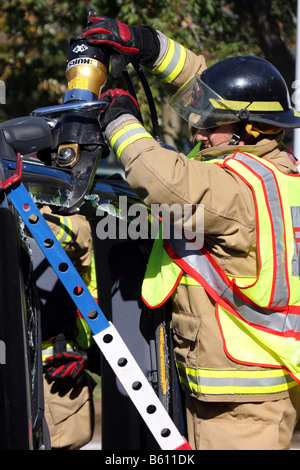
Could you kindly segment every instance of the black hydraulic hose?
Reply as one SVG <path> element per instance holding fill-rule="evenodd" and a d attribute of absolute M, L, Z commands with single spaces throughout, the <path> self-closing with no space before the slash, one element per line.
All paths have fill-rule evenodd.
<path fill-rule="evenodd" d="M 144 90 L 147 100 L 149 109 L 153 132 L 153 137 L 162 145 L 163 141 L 158 120 L 156 108 L 151 90 L 148 81 L 142 68 L 137 62 L 131 62 L 140 80 Z M 127 89 L 130 94 L 138 101 L 136 93 L 131 79 L 126 67 L 122 71 L 123 78 L 126 84 Z M 140 119 L 142 124 L 144 125 L 143 118 L 140 112 Z"/>
<path fill-rule="evenodd" d="M 128 72 L 126 68 L 122 70 L 122 74 L 127 87 L 129 93 L 136 99 L 136 100 L 138 104 L 138 99 L 133 85 L 132 81 Z M 139 114 L 139 118 L 142 124 L 143 126 L 144 124 L 143 118 L 141 113 L 141 111 Z"/>
<path fill-rule="evenodd" d="M 160 143 L 164 142 L 163 141 L 158 120 L 156 108 L 151 90 L 148 81 L 142 68 L 138 63 L 132 62 L 132 64 L 136 72 L 137 73 L 142 84 L 147 98 L 150 114 L 153 130 L 153 137 Z"/>

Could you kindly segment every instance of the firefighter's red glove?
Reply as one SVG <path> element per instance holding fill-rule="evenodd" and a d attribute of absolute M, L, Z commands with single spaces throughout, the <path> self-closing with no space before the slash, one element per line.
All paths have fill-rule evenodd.
<path fill-rule="evenodd" d="M 117 20 L 101 15 L 97 16 L 91 15 L 88 18 L 88 26 L 81 35 L 91 43 L 95 45 L 104 45 L 109 47 L 115 52 L 121 53 L 127 55 L 129 60 L 138 62 L 149 67 L 153 64 L 159 55 L 160 45 L 156 31 L 151 26 L 129 26 Z"/>
<path fill-rule="evenodd" d="M 100 100 L 108 102 L 109 106 L 101 113 L 100 119 L 102 130 L 104 132 L 108 124 L 124 114 L 130 114 L 140 120 L 141 118 L 138 104 L 134 97 L 133 97 L 127 92 L 121 89 L 110 89 L 105 92 L 100 96 Z"/>
<path fill-rule="evenodd" d="M 67 378 L 76 379 L 83 370 L 84 369 L 85 361 L 82 353 L 74 352 L 62 352 L 64 353 L 59 353 L 53 356 L 48 357 L 45 362 L 46 372 L 47 377 L 51 379 L 63 379 Z"/>

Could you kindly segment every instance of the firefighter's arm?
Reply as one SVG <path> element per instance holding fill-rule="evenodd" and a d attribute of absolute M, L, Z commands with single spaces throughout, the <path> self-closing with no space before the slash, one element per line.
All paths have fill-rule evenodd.
<path fill-rule="evenodd" d="M 143 126 L 138 118 L 138 108 L 135 100 L 126 91 L 118 90 L 109 90 L 103 94 L 100 98 L 110 103 L 108 107 L 102 112 L 101 121 L 102 129 L 111 148 L 124 168 L 126 173 L 126 177 L 141 199 L 148 203 L 152 202 L 149 198 L 148 186 L 150 186 L 159 179 L 159 171 L 152 169 L 152 165 L 151 161 L 159 159 L 160 163 L 164 165 L 164 160 L 169 161 L 169 172 L 173 165 L 172 158 L 182 160 L 181 164 L 183 165 L 187 157 L 174 151 L 166 149 L 159 144 Z M 138 173 L 148 181 L 149 185 L 144 181 L 137 182 L 134 175 L 136 166 L 142 165 Z M 169 202 L 169 196 L 161 202 Z M 144 167 L 144 160 L 146 164 Z"/>
<path fill-rule="evenodd" d="M 217 233 L 224 233 L 233 240 L 232 244 L 236 247 L 238 243 L 241 250 L 245 252 L 254 233 L 253 221 L 248 219 L 248 215 L 252 213 L 250 207 L 246 208 L 247 201 L 252 204 L 250 187 L 233 182 L 232 172 L 227 172 L 213 164 L 189 159 L 183 154 L 161 146 L 142 125 L 134 115 L 128 113 L 128 108 L 124 107 L 123 113 L 114 119 L 114 112 L 108 113 L 105 134 L 107 141 L 124 168 L 127 181 L 139 197 L 149 208 L 153 204 L 157 204 L 172 208 L 178 225 L 197 232 L 199 227 L 198 220 L 204 215 L 203 221 L 205 233 L 213 236 Z M 243 218 L 239 213 L 240 205 L 236 202 L 241 201 L 244 209 Z M 117 105 L 118 97 L 115 102 Z"/>
<path fill-rule="evenodd" d="M 135 61 L 147 67 L 155 77 L 170 87 L 170 92 L 174 91 L 180 87 L 194 74 L 201 74 L 206 67 L 205 58 L 201 55 L 196 55 L 175 41 L 167 37 L 161 32 L 154 29 L 149 26 L 129 26 L 117 20 L 102 16 L 90 15 L 88 27 L 84 31 L 82 36 L 94 45 L 101 47 L 103 45 L 110 48 L 113 54 L 117 54 L 126 57 L 127 61 Z"/>

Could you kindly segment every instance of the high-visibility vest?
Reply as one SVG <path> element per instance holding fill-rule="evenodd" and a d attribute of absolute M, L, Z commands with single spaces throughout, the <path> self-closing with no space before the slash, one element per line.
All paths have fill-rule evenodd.
<path fill-rule="evenodd" d="M 185 251 L 186 240 L 174 237 L 163 244 L 169 258 L 165 265 L 165 271 L 170 263 L 178 265 L 177 277 L 170 272 L 163 276 L 170 282 L 163 293 L 164 299 L 159 296 L 159 289 L 154 278 L 149 277 L 149 270 L 146 274 L 141 294 L 150 308 L 170 297 L 184 272 L 200 284 L 214 300 L 216 304 L 216 314 L 223 340 L 225 353 L 235 362 L 254 367 L 248 370 L 220 370 L 191 368 L 182 363 L 177 363 L 179 373 L 182 382 L 194 392 L 205 393 L 270 393 L 285 390 L 300 383 L 300 236 L 300 174 L 287 175 L 279 171 L 275 165 L 268 161 L 252 155 L 237 152 L 217 164 L 232 170 L 252 189 L 256 209 L 257 225 L 257 252 L 259 268 L 257 277 L 250 282 L 233 277 L 229 277 L 220 267 L 205 248 Z M 269 369 L 254 370 L 257 366 Z M 150 271 L 156 272 L 152 265 Z"/>

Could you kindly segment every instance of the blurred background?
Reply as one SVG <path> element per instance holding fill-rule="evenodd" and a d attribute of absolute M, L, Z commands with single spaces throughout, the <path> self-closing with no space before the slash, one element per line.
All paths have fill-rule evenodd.
<path fill-rule="evenodd" d="M 78 37 L 85 26 L 88 12 L 93 10 L 100 14 L 116 18 L 131 25 L 149 24 L 192 50 L 197 54 L 202 53 L 206 58 L 208 65 L 226 57 L 236 55 L 255 55 L 263 57 L 273 63 L 285 78 L 292 96 L 295 77 L 295 61 L 297 14 L 297 0 L 263 0 L 251 2 L 244 0 L 229 1 L 225 0 L 84 0 L 14 0 L 8 1 L 0 0 L 0 80 L 4 81 L 6 86 L 6 104 L 0 106 L 0 122 L 19 116 L 27 115 L 35 108 L 62 103 L 66 89 L 65 67 L 70 37 Z M 162 85 L 147 74 L 162 125 L 162 131 L 165 143 L 176 146 L 179 150 L 189 152 L 186 125 L 170 108 Z M 133 70 L 129 70 L 135 83 L 146 127 L 150 119 L 148 115 L 147 100 L 138 84 Z M 292 133 L 287 133 L 287 146 L 292 146 Z M 111 86 L 109 77 L 107 86 Z"/>

